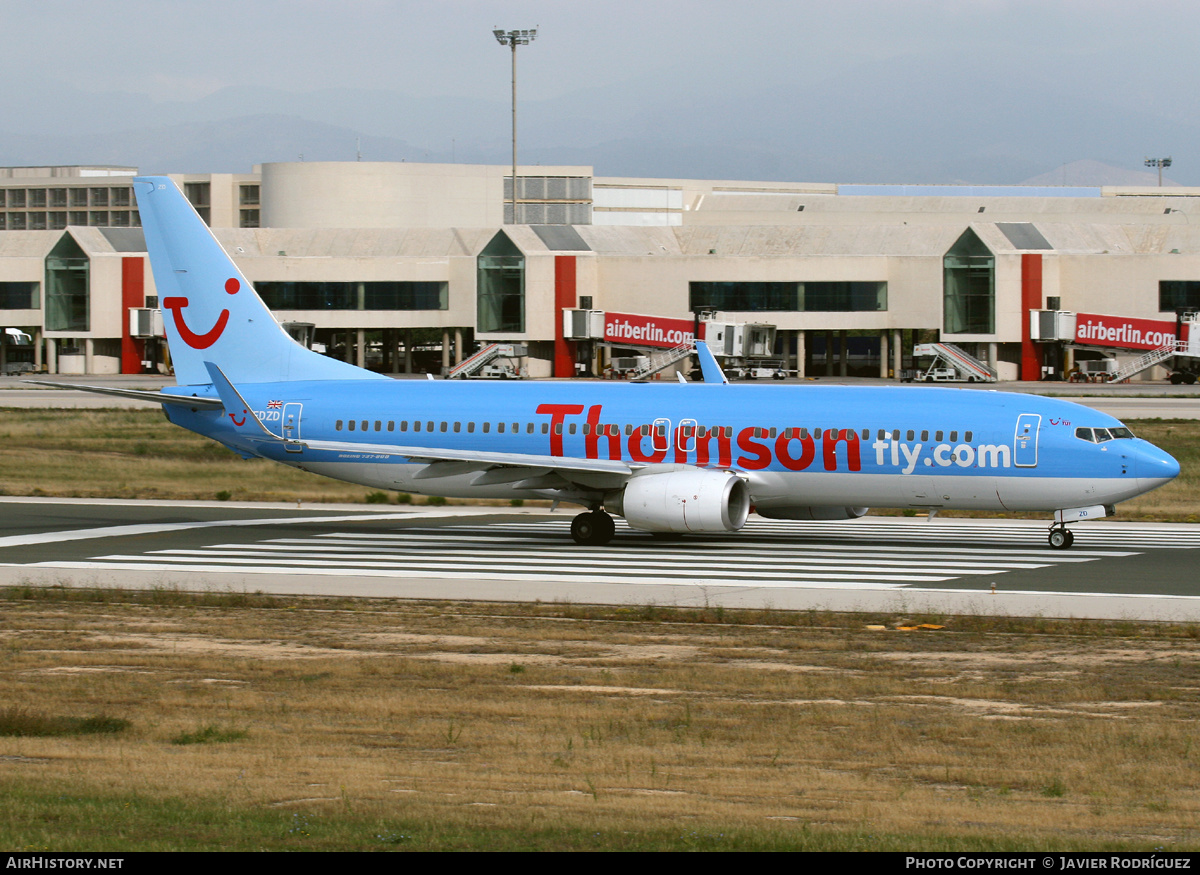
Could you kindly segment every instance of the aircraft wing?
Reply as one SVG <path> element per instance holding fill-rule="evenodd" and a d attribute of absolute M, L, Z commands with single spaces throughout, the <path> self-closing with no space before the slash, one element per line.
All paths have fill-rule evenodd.
<path fill-rule="evenodd" d="M 130 398 L 160 404 L 175 404 L 195 408 L 222 408 L 224 403 L 219 399 L 207 397 L 175 395 L 152 391 L 70 384 L 36 380 L 23 380 L 22 382 L 60 389 L 77 390 L 120 397 Z"/>
<path fill-rule="evenodd" d="M 475 483 L 516 483 L 526 488 L 556 488 L 573 482 L 603 488 L 620 485 L 635 472 L 633 467 L 621 461 L 459 449 L 454 450 L 411 446 L 289 438 L 274 432 L 265 425 L 217 365 L 204 362 L 226 411 L 239 411 L 244 420 L 238 425 L 247 439 L 256 443 L 285 444 L 291 449 L 306 449 L 338 453 L 344 460 L 369 461 L 374 458 L 403 458 L 426 466 L 416 474 L 416 479 L 433 479 L 439 477 L 478 473 Z M 496 468 L 506 469 L 505 473 L 494 472 Z"/>
<path fill-rule="evenodd" d="M 402 446 L 301 439 L 293 443 L 318 451 L 331 451 L 358 457 L 381 456 L 405 458 L 415 462 L 429 462 L 431 466 L 449 463 L 464 463 L 455 467 L 458 473 L 497 467 L 506 467 L 526 469 L 541 469 L 565 472 L 584 472 L 632 476 L 636 468 L 623 461 L 469 450 L 443 450 L 424 447 Z"/>

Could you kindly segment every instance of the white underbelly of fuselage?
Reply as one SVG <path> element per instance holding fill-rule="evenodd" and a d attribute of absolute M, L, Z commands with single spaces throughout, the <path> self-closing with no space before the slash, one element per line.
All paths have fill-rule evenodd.
<path fill-rule="evenodd" d="M 1072 478 L 1033 476 L 953 476 L 852 473 L 754 472 L 749 475 L 752 503 L 759 507 L 816 506 L 847 505 L 873 507 L 1010 511 L 1048 511 L 1069 507 L 1119 503 L 1144 491 L 1135 478 Z M 548 493 L 508 483 L 476 485 L 480 470 L 443 477 L 416 479 L 428 465 L 415 463 L 359 462 L 320 462 L 302 464 L 307 471 L 376 489 L 458 498 L 501 499 L 545 497 Z"/>

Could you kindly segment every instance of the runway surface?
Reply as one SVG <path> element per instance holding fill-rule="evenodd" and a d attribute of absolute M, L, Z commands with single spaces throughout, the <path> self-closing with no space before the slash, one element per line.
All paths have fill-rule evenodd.
<path fill-rule="evenodd" d="M 615 541 L 604 547 L 580 547 L 569 538 L 570 511 L 455 508 L 367 509 L 355 506 L 297 508 L 279 505 L 149 502 L 128 503 L 4 498 L 0 510 L 0 582 L 206 589 L 351 596 L 672 604 L 856 610 L 915 610 L 1057 616 L 1200 620 L 1200 588 L 1194 568 L 1200 549 L 1200 526 L 1096 521 L 1074 527 L 1077 542 L 1070 551 L 1053 551 L 1046 546 L 1047 521 L 871 517 L 844 523 L 772 522 L 754 517 L 740 533 L 661 540 L 629 529 L 619 520 Z"/>

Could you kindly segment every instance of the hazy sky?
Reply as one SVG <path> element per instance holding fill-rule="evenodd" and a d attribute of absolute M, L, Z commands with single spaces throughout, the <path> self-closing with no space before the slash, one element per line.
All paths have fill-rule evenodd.
<path fill-rule="evenodd" d="M 965 53 L 999 77 L 1046 69 L 1093 78 L 1097 89 L 1131 99 L 1193 89 L 1200 5 L 1174 0 L 1146 4 L 1100 0 L 818 0 L 688 0 L 583 2 L 535 0 L 411 2 L 400 0 L 65 0 L 0 0 L 0 68 L 9 76 L 55 78 L 84 89 L 143 92 L 157 99 L 189 99 L 223 87 L 256 84 L 301 91 L 327 86 L 383 87 L 425 95 L 490 96 L 507 88 L 508 52 L 493 40 L 491 28 L 540 27 L 537 42 L 519 50 L 522 96 L 545 98 L 593 85 L 638 78 L 650 94 L 661 77 L 694 79 L 698 87 L 736 86 L 780 77 L 820 79 L 859 63 L 900 55 L 944 52 Z"/>
<path fill-rule="evenodd" d="M 414 143 L 437 150 L 484 132 L 503 142 L 502 109 L 509 101 L 509 51 L 495 42 L 491 28 L 539 28 L 538 40 L 517 52 L 521 102 L 568 98 L 541 111 L 566 120 L 551 146 L 586 148 L 603 138 L 619 139 L 634 118 L 661 120 L 661 134 L 679 144 L 716 145 L 713 132 L 753 151 L 777 115 L 810 128 L 779 128 L 771 148 L 782 155 L 818 127 L 828 135 L 813 146 L 823 156 L 875 139 L 878 153 L 965 154 L 969 166 L 953 170 L 953 178 L 1022 178 L 1077 159 L 1095 158 L 1134 169 L 1144 155 L 1176 155 L 1176 174 L 1200 180 L 1199 81 L 1200 4 L 1176 0 L 1145 4 L 1106 0 L 650 0 L 594 2 L 535 0 L 412 2 L 388 0 L 0 0 L 0 72 L 8 90 L 0 134 L 86 134 L 67 111 L 55 113 L 63 85 L 84 91 L 141 93 L 156 101 L 190 101 L 223 89 L 278 89 L 300 93 L 329 88 L 383 89 L 422 98 L 469 98 L 484 101 L 494 110 L 488 119 L 453 116 L 433 133 L 413 131 Z M 368 134 L 385 134 L 378 113 L 372 123 L 318 118 Z M 986 169 L 992 154 L 1023 156 L 1020 168 Z M 832 97 L 823 119 L 801 116 L 815 104 L 800 95 Z M 736 152 L 729 167 L 703 171 L 731 175 L 768 170 L 740 168 L 745 152 Z M 867 180 L 871 173 L 834 168 L 813 171 Z M 962 116 L 960 130 L 918 137 Z M 841 130 L 856 114 L 877 126 Z M 933 179 L 934 173 L 910 162 L 908 176 Z M 315 114 L 316 101 L 280 112 Z M 525 115 L 536 138 L 537 111 Z M 420 121 L 437 115 L 426 103 Z M 119 124 L 125 109 L 106 117 Z"/>

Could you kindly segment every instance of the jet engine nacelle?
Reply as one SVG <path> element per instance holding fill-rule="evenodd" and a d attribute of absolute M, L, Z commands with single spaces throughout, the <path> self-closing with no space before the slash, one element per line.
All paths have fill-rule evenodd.
<path fill-rule="evenodd" d="M 870 508 L 862 507 L 836 506 L 784 506 L 780 507 L 756 507 L 756 513 L 764 518 L 788 520 L 833 521 L 854 519 L 864 516 Z"/>
<path fill-rule="evenodd" d="M 729 532 L 739 530 L 746 522 L 750 505 L 749 488 L 741 478 L 727 471 L 689 470 L 635 476 L 626 485 L 614 510 L 623 516 L 631 527 L 644 531 L 681 533 L 696 532 Z"/>

